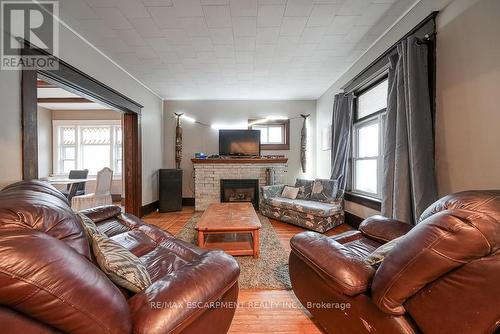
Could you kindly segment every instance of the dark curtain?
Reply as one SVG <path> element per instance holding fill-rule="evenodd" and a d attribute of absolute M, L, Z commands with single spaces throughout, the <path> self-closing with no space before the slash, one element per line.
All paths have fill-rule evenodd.
<path fill-rule="evenodd" d="M 353 94 L 346 95 L 343 93 L 335 95 L 332 117 L 332 138 L 331 161 L 331 179 L 337 179 L 339 188 L 341 191 L 346 189 L 348 166 L 348 162 L 350 151 L 350 146 L 352 123 L 352 117 L 353 107 L 352 109 Z"/>
<path fill-rule="evenodd" d="M 421 42 L 415 37 L 410 37 L 397 45 L 397 53 L 390 58 L 388 103 L 384 151 L 384 170 L 382 208 L 382 215 L 415 225 L 423 211 L 436 200 L 437 196 L 434 166 L 434 143 L 428 77 L 428 46 Z"/>

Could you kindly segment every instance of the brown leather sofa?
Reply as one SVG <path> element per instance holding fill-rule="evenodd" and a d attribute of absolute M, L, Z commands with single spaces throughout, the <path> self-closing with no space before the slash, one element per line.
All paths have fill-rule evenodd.
<path fill-rule="evenodd" d="M 235 260 L 221 251 L 206 251 L 176 239 L 170 234 L 154 226 L 146 224 L 134 216 L 121 213 L 118 206 L 106 206 L 84 212 L 97 224 L 99 229 L 127 248 L 142 260 L 150 274 L 153 284 L 140 293 L 132 294 L 114 285 L 94 263 L 85 234 L 78 219 L 69 206 L 65 197 L 47 183 L 33 181 L 17 183 L 9 186 L 0 192 L 0 333 L 53 333 L 57 332 L 92 333 L 227 333 L 235 311 L 234 304 L 237 300 L 239 268 Z"/>
<path fill-rule="evenodd" d="M 426 210 L 415 227 L 379 216 L 368 218 L 360 226 L 359 231 L 354 231 L 331 237 L 313 232 L 305 232 L 297 235 L 291 241 L 292 250 L 289 261 L 291 281 L 295 294 L 328 333 L 492 333 L 499 329 L 500 321 L 500 191 L 469 191 L 447 196 L 437 201 Z M 390 240 L 403 235 L 402 239 L 388 254 L 380 266 L 376 270 L 365 263 L 364 259 L 378 247 Z"/>

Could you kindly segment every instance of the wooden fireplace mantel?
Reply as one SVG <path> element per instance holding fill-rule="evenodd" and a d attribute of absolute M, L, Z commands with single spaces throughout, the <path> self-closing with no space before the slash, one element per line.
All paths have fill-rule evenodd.
<path fill-rule="evenodd" d="M 283 164 L 288 162 L 288 158 L 216 158 L 212 159 L 208 158 L 206 159 L 202 159 L 192 158 L 191 160 L 193 164 L 260 164 L 279 163 Z"/>

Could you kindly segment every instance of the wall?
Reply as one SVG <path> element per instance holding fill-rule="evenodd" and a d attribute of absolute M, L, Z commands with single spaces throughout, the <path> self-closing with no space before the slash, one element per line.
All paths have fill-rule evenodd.
<path fill-rule="evenodd" d="M 317 133 L 318 137 L 324 124 L 331 124 L 331 112 L 334 94 L 340 92 L 340 88 L 368 65 L 434 10 L 440 10 L 437 20 L 437 73 L 436 170 L 439 194 L 443 195 L 452 192 L 466 189 L 489 188 L 500 188 L 500 154 L 498 148 L 500 141 L 500 133 L 497 128 L 500 123 L 498 84 L 500 60 L 500 44 L 493 41 L 498 41 L 500 2 L 496 0 L 422 0 L 377 42 L 317 100 Z M 318 176 L 325 177 L 330 173 L 330 151 L 322 151 L 318 148 L 317 155 L 318 159 L 317 172 Z M 346 203 L 346 210 L 361 217 L 365 217 L 378 212 L 352 203 Z"/>
<path fill-rule="evenodd" d="M 437 55 L 437 112 L 436 135 L 436 163 L 439 195 L 443 195 L 462 190 L 479 189 L 500 189 L 500 96 L 499 92 L 500 74 L 500 41 L 498 35 L 500 31 L 500 0 L 483 0 L 472 4 L 466 1 L 457 1 L 439 16 L 438 26 Z"/>
<path fill-rule="evenodd" d="M 52 174 L 52 115 L 52 111 L 48 109 L 39 106 L 37 110 L 38 134 L 38 170 L 40 178 L 47 177 Z"/>
<path fill-rule="evenodd" d="M 59 40 L 60 52 L 60 58 L 84 72 L 144 106 L 141 119 L 142 135 L 142 204 L 148 204 L 158 199 L 158 169 L 162 167 L 163 143 L 162 138 L 162 99 L 146 88 L 64 26 L 60 26 L 60 36 Z M 0 161 L 0 187 L 15 181 L 21 180 L 22 176 L 21 163 L 21 120 L 20 71 L 0 71 L 0 156 L 9 157 Z"/>
<path fill-rule="evenodd" d="M 316 102 L 307 100 L 295 101 L 236 101 L 164 101 L 165 140 L 166 164 L 171 168 L 175 166 L 175 121 L 174 112 L 182 112 L 206 124 L 244 124 L 249 119 L 259 119 L 268 116 L 286 116 L 290 118 L 300 118 L 300 114 L 311 114 L 308 123 L 309 131 L 308 170 L 306 174 L 301 173 L 300 160 L 300 131 L 302 127 L 302 119 L 290 119 L 290 151 L 262 151 L 262 154 L 285 154 L 288 158 L 288 172 L 286 176 L 286 182 L 292 185 L 297 177 L 314 177 L 315 171 L 315 140 L 314 131 L 316 127 L 315 113 L 316 109 Z M 183 183 L 183 197 L 193 197 L 193 167 L 190 160 L 196 152 L 211 153 L 218 153 L 218 131 L 208 127 L 183 121 L 183 158 L 180 166 L 184 170 Z"/>

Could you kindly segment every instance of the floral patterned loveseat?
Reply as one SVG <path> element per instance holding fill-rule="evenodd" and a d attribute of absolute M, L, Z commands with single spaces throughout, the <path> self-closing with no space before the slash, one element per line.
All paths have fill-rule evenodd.
<path fill-rule="evenodd" d="M 337 180 L 331 180 L 321 179 L 311 180 L 297 179 L 295 186 L 300 189 L 296 199 L 292 199 L 281 197 L 285 185 L 278 185 L 264 186 L 260 188 L 260 200 L 259 207 L 262 214 L 268 217 L 303 227 L 312 230 L 323 233 L 334 227 L 344 223 L 343 192 L 338 190 L 338 185 Z"/>

